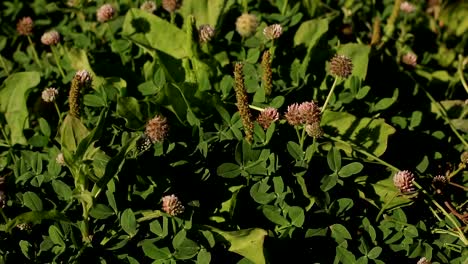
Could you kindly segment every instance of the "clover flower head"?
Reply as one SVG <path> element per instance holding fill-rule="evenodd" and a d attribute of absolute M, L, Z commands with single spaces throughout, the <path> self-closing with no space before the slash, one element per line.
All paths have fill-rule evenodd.
<path fill-rule="evenodd" d="M 317 123 L 307 124 L 305 127 L 305 129 L 307 133 L 310 137 L 317 138 L 315 139 L 322 137 L 324 133 L 322 128 L 321 127 L 319 122 L 315 122 Z"/>
<path fill-rule="evenodd" d="M 271 124 L 279 119 L 279 115 L 278 110 L 272 107 L 267 107 L 261 112 L 257 118 L 257 122 L 265 129 L 269 129 L 268 128 Z"/>
<path fill-rule="evenodd" d="M 22 17 L 18 22 L 16 26 L 17 32 L 21 35 L 28 36 L 32 35 L 32 30 L 34 26 L 33 19 L 32 21 L 31 17 Z"/>
<path fill-rule="evenodd" d="M 175 216 L 184 212 L 185 208 L 184 207 L 177 197 L 173 194 L 172 195 L 168 195 L 163 197 L 162 200 L 162 208 L 164 212 L 172 216 Z"/>
<path fill-rule="evenodd" d="M 258 20 L 256 16 L 251 14 L 245 13 L 243 14 L 237 18 L 236 23 L 236 31 L 243 37 L 249 37 L 253 35 L 255 33 L 258 26 Z"/>
<path fill-rule="evenodd" d="M 289 124 L 293 126 L 298 125 L 300 125 L 302 122 L 302 116 L 301 116 L 298 103 L 294 103 L 290 105 L 289 105 L 287 109 L 287 111 L 284 116 Z"/>
<path fill-rule="evenodd" d="M 213 37 L 215 35 L 215 31 L 214 28 L 207 24 L 200 26 L 198 31 L 199 33 L 199 39 L 201 43 L 205 43 L 210 41 Z"/>
<path fill-rule="evenodd" d="M 103 4 L 96 12 L 97 20 L 102 23 L 105 22 L 106 22 L 112 19 L 116 13 L 116 9 L 110 4 Z"/>
<path fill-rule="evenodd" d="M 417 65 L 417 56 L 416 54 L 412 52 L 407 52 L 402 58 L 402 62 L 407 65 L 414 67 Z"/>
<path fill-rule="evenodd" d="M 411 172 L 407 170 L 403 170 L 396 173 L 393 178 L 394 185 L 399 189 L 401 193 L 406 194 L 404 193 L 409 193 L 415 191 L 415 188 L 413 183 L 414 179 L 414 174 Z"/>
<path fill-rule="evenodd" d="M 308 125 L 316 123 L 320 123 L 321 117 L 321 111 L 319 106 L 312 101 L 308 102 L 304 102 L 300 104 L 298 108 L 302 121 L 303 124 L 308 124 Z"/>
<path fill-rule="evenodd" d="M 415 11 L 416 9 L 415 5 L 414 5 L 407 1 L 405 1 L 400 4 L 400 10 L 405 13 L 411 13 Z"/>
<path fill-rule="evenodd" d="M 279 24 L 274 24 L 264 28 L 263 33 L 266 39 L 271 40 L 272 40 L 276 39 L 280 37 L 283 31 L 283 29 L 281 25 Z"/>
<path fill-rule="evenodd" d="M 182 3 L 182 1 L 180 0 L 163 0 L 162 3 L 162 5 L 163 9 L 164 9 L 170 13 L 173 13 L 181 7 Z"/>
<path fill-rule="evenodd" d="M 58 90 L 55 88 L 54 88 L 50 87 L 52 88 L 47 88 L 43 90 L 41 96 L 44 102 L 49 102 L 47 103 L 53 102 L 55 101 L 56 97 L 58 94 Z"/>
<path fill-rule="evenodd" d="M 41 41 L 44 45 L 48 45 L 49 46 L 58 44 L 60 41 L 60 34 L 55 30 L 50 30 L 52 31 L 45 32 L 41 37 Z"/>
<path fill-rule="evenodd" d="M 331 59 L 330 64 L 330 73 L 335 76 L 343 78 L 348 78 L 352 73 L 353 68 L 353 64 L 352 59 L 344 55 L 339 55 L 337 54 Z"/>
<path fill-rule="evenodd" d="M 61 165 L 62 166 L 66 165 L 65 164 L 64 156 L 63 153 L 59 153 L 56 157 L 56 160 L 57 164 Z"/>
<path fill-rule="evenodd" d="M 91 83 L 92 79 L 91 74 L 86 70 L 85 69 L 77 71 L 74 78 L 82 85 L 87 85 Z"/>
<path fill-rule="evenodd" d="M 162 142 L 167 136 L 169 127 L 167 123 L 167 119 L 165 117 L 158 115 L 157 115 L 152 119 L 150 120 L 146 126 L 145 133 L 152 143 L 158 142 Z"/>
<path fill-rule="evenodd" d="M 426 257 L 422 257 L 422 258 L 418 260 L 417 264 L 431 264 L 431 260 L 430 262 Z"/>
<path fill-rule="evenodd" d="M 145 11 L 149 13 L 154 13 L 152 12 L 156 11 L 157 7 L 155 2 L 151 1 L 145 1 L 140 7 L 140 9 Z"/>

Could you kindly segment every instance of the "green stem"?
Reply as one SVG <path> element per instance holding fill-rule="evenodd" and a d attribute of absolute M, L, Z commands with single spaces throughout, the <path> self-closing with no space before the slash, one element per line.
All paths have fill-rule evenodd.
<path fill-rule="evenodd" d="M 334 81 L 330 90 L 327 97 L 325 102 L 322 108 L 321 112 L 322 114 L 325 110 L 333 93 L 336 86 L 337 85 L 338 77 L 335 77 Z"/>
<path fill-rule="evenodd" d="M 306 136 L 306 129 L 304 124 L 302 127 L 302 131 L 300 139 L 300 145 L 302 151 L 303 149 L 303 148 Z"/>
<path fill-rule="evenodd" d="M 243 9 L 243 13 L 248 13 L 248 0 L 243 0 L 242 3 Z"/>
<path fill-rule="evenodd" d="M 284 15 L 285 15 L 288 4 L 288 0 L 284 0 L 284 2 L 281 10 L 281 14 Z"/>
<path fill-rule="evenodd" d="M 451 129 L 454 133 L 464 145 L 465 149 L 468 149 L 468 143 L 460 134 L 449 119 L 448 114 L 444 107 L 441 103 L 436 101 L 428 91 L 422 86 L 421 87 L 424 92 L 425 92 L 428 97 L 432 102 L 437 107 L 440 112 L 442 117 L 448 124 Z"/>
<path fill-rule="evenodd" d="M 5 223 L 8 223 L 9 221 L 8 217 L 6 216 L 3 210 L 3 208 L 0 208 L 0 214 L 1 214 L 3 219 Z"/>
<path fill-rule="evenodd" d="M 458 168 L 452 172 L 447 176 L 447 180 L 449 180 L 461 171 L 466 168 L 465 164 L 461 163 L 462 164 L 459 164 Z"/>
<path fill-rule="evenodd" d="M 256 110 L 261 112 L 265 110 L 263 108 L 252 105 L 249 105 L 249 108 Z"/>
<path fill-rule="evenodd" d="M 60 73 L 63 79 L 65 79 L 65 75 L 63 69 L 62 69 L 60 61 L 58 56 L 57 51 L 55 46 L 51 46 L 52 52 L 57 65 Z"/>
<path fill-rule="evenodd" d="M 176 17 L 174 12 L 170 12 L 170 22 L 171 24 L 175 24 L 175 17 Z"/>
<path fill-rule="evenodd" d="M 2 65 L 2 66 L 4 69 L 7 75 L 8 77 L 10 73 L 8 68 L 3 58 L 4 57 L 0 55 L 0 61 Z"/>
<path fill-rule="evenodd" d="M 464 77 L 464 72 L 463 74 L 464 66 L 463 59 L 464 61 L 464 59 L 462 55 L 459 55 L 458 71 L 459 77 L 466 92 L 468 93 L 468 85 Z"/>
<path fill-rule="evenodd" d="M 28 41 L 30 45 L 32 48 L 33 55 L 34 59 L 38 65 L 40 69 L 41 67 L 42 69 L 42 65 L 40 61 L 34 45 L 30 36 L 27 36 Z"/>
<path fill-rule="evenodd" d="M 377 222 L 380 218 L 383 213 L 388 207 L 389 205 L 398 194 L 396 191 L 384 205 L 383 205 L 378 214 L 376 217 L 375 222 Z"/>

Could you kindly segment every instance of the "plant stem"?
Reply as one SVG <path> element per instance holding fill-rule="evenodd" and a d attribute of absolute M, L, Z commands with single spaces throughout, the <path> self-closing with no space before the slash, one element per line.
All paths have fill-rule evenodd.
<path fill-rule="evenodd" d="M 256 110 L 261 112 L 265 110 L 263 108 L 252 105 L 249 105 L 249 108 Z"/>
<path fill-rule="evenodd" d="M 322 107 L 321 113 L 323 113 L 325 110 L 333 93 L 336 86 L 337 85 L 338 77 L 335 77 L 334 81 L 330 90 L 327 97 L 325 102 L 323 106 Z"/>
<path fill-rule="evenodd" d="M 41 67 L 42 69 L 42 65 L 40 61 L 34 45 L 32 41 L 30 36 L 27 36 L 28 40 L 29 43 L 32 48 L 33 55 L 34 59 L 38 65 L 40 69 Z"/>
<path fill-rule="evenodd" d="M 63 69 L 62 69 L 60 61 L 58 56 L 57 51 L 55 46 L 51 46 L 52 52 L 57 65 L 60 73 L 63 79 L 65 79 L 65 75 Z"/>
<path fill-rule="evenodd" d="M 2 65 L 2 66 L 4 69 L 7 75 L 8 77 L 10 73 L 8 68 L 3 58 L 4 57 L 0 55 L 0 61 Z"/>
<path fill-rule="evenodd" d="M 459 55 L 459 60 L 458 67 L 457 72 L 458 70 L 459 77 L 466 92 L 468 93 L 468 85 L 464 77 L 464 72 L 463 74 L 464 66 L 464 59 L 462 55 Z"/>

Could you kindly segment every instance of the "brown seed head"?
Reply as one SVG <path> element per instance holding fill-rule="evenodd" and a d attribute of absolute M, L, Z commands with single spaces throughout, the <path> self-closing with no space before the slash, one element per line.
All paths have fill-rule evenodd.
<path fill-rule="evenodd" d="M 58 90 L 55 88 L 51 88 L 53 87 L 44 89 L 41 95 L 42 98 L 44 102 L 49 102 L 47 103 L 54 102 L 56 98 L 56 97 L 58 94 Z"/>
<path fill-rule="evenodd" d="M 279 119 L 279 115 L 278 110 L 272 107 L 267 107 L 269 108 L 266 108 L 261 112 L 257 118 L 257 122 L 266 130 L 271 124 Z"/>
<path fill-rule="evenodd" d="M 98 9 L 96 13 L 97 17 L 97 20 L 102 23 L 105 22 L 106 22 L 112 19 L 116 13 L 116 9 L 110 4 L 104 4 Z"/>
<path fill-rule="evenodd" d="M 235 64 L 234 74 L 235 80 L 235 89 L 237 105 L 242 120 L 245 133 L 245 137 L 248 142 L 252 142 L 253 136 L 253 129 L 254 127 L 252 115 L 249 108 L 249 102 L 247 92 L 244 84 L 243 69 L 243 64 L 239 62 Z"/>
<path fill-rule="evenodd" d="M 256 16 L 251 14 L 245 13 L 236 19 L 236 31 L 243 37 L 249 37 L 255 33 L 258 26 L 258 21 Z"/>
<path fill-rule="evenodd" d="M 164 140 L 168 134 L 169 127 L 167 123 L 167 119 L 163 116 L 157 115 L 152 119 L 150 120 L 146 126 L 145 133 L 152 143 L 165 141 Z"/>
<path fill-rule="evenodd" d="M 414 174 L 407 170 L 403 170 L 405 171 L 400 171 L 394 175 L 393 181 L 395 186 L 399 189 L 401 193 L 405 194 L 406 193 L 413 192 L 415 189 L 413 182 L 414 180 Z"/>
<path fill-rule="evenodd" d="M 185 208 L 184 207 L 177 197 L 173 194 L 172 195 L 168 195 L 163 197 L 162 200 L 162 208 L 164 212 L 172 216 L 175 216 L 184 212 Z"/>
<path fill-rule="evenodd" d="M 276 39 L 280 37 L 283 31 L 283 29 L 281 25 L 279 24 L 274 24 L 264 28 L 263 33 L 266 39 L 268 40 L 272 40 Z"/>
<path fill-rule="evenodd" d="M 206 24 L 200 26 L 198 31 L 199 33 L 199 39 L 200 43 L 204 43 L 208 42 L 213 38 L 215 34 L 215 30 L 210 25 Z"/>
<path fill-rule="evenodd" d="M 162 5 L 163 9 L 164 9 L 170 13 L 172 13 L 179 9 L 181 7 L 182 3 L 182 1 L 180 0 L 163 0 L 162 3 Z"/>
<path fill-rule="evenodd" d="M 317 139 L 322 137 L 324 133 L 322 128 L 321 127 L 319 122 L 314 123 L 310 124 L 309 124 L 305 126 L 305 129 L 306 131 L 309 136 Z"/>
<path fill-rule="evenodd" d="M 263 71 L 262 78 L 262 83 L 265 93 L 266 97 L 267 96 L 271 95 L 272 89 L 272 77 L 271 60 L 271 56 L 270 52 L 267 50 L 263 53 L 262 57 L 262 61 L 261 63 Z"/>
<path fill-rule="evenodd" d="M 344 55 L 336 55 L 331 59 L 330 64 L 330 73 L 336 77 L 347 78 L 352 74 L 353 66 L 352 60 L 348 57 Z"/>
<path fill-rule="evenodd" d="M 16 28 L 18 33 L 21 35 L 27 36 L 32 35 L 32 30 L 34 26 L 33 20 L 29 17 L 23 17 L 18 21 L 17 26 Z"/>
<path fill-rule="evenodd" d="M 43 34 L 41 38 L 41 42 L 45 45 L 55 45 L 59 43 L 60 41 L 60 34 L 56 31 L 54 29 Z"/>

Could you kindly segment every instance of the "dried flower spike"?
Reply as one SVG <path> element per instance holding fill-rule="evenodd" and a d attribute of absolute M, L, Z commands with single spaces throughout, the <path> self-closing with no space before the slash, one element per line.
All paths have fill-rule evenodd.
<path fill-rule="evenodd" d="M 163 0 L 162 3 L 162 5 L 163 9 L 164 9 L 170 13 L 173 13 L 181 7 L 182 3 L 182 1 L 180 0 Z"/>
<path fill-rule="evenodd" d="M 281 36 L 283 29 L 281 25 L 279 24 L 274 24 L 264 28 L 263 33 L 266 39 L 269 40 L 273 40 L 278 38 Z"/>
<path fill-rule="evenodd" d="M 347 78 L 352 74 L 353 66 L 352 60 L 348 57 L 344 55 L 336 55 L 331 59 L 330 64 L 330 73 L 336 77 Z"/>
<path fill-rule="evenodd" d="M 106 22 L 112 19 L 116 13 L 116 11 L 114 7 L 110 4 L 104 4 L 98 9 L 96 13 L 97 17 L 97 20 L 102 23 L 105 22 Z"/>
<path fill-rule="evenodd" d="M 235 90 L 238 110 L 242 119 L 244 129 L 245 133 L 245 137 L 248 142 L 251 142 L 253 138 L 253 131 L 254 125 L 252 119 L 252 115 L 249 108 L 249 103 L 246 89 L 244 84 L 243 69 L 243 64 L 238 62 L 235 65 L 234 75 L 235 79 Z"/>
<path fill-rule="evenodd" d="M 69 114 L 76 117 L 79 117 L 80 113 L 80 92 L 82 88 L 86 88 L 90 85 L 92 80 L 91 76 L 89 72 L 85 70 L 79 70 L 81 71 L 77 71 L 72 81 L 71 88 L 69 94 L 69 105 L 70 109 Z"/>
<path fill-rule="evenodd" d="M 45 33 L 41 36 L 41 42 L 45 45 L 55 45 L 59 43 L 60 41 L 60 35 L 57 31 L 53 30 Z"/>
<path fill-rule="evenodd" d="M 214 28 L 207 24 L 200 26 L 198 31 L 199 33 L 199 39 L 200 43 L 204 43 L 208 42 L 212 39 L 215 34 Z"/>
<path fill-rule="evenodd" d="M 32 30 L 34 26 L 33 20 L 29 17 L 22 17 L 18 22 L 16 27 L 18 34 L 26 36 L 28 36 L 32 35 Z"/>
<path fill-rule="evenodd" d="M 154 13 L 152 12 L 156 11 L 157 7 L 155 3 L 156 2 L 150 1 L 145 1 L 140 7 L 140 9 L 145 11 L 149 13 Z"/>
<path fill-rule="evenodd" d="M 272 77 L 271 60 L 271 56 L 270 51 L 266 50 L 263 54 L 261 63 L 263 71 L 262 78 L 262 83 L 264 90 L 266 96 L 267 96 L 271 95 L 272 89 Z"/>
<path fill-rule="evenodd" d="M 278 110 L 272 107 L 267 107 L 261 112 L 257 118 L 257 121 L 265 130 L 268 129 L 271 124 L 279 119 L 279 115 Z"/>
<path fill-rule="evenodd" d="M 82 85 L 90 85 L 92 80 L 91 75 L 87 70 L 78 70 L 75 75 L 75 79 Z"/>
<path fill-rule="evenodd" d="M 145 133 L 152 143 L 158 142 L 162 142 L 167 136 L 169 127 L 167 123 L 167 119 L 166 118 L 162 116 L 157 115 L 152 119 L 150 120 L 146 126 Z"/>
<path fill-rule="evenodd" d="M 431 260 L 430 262 L 427 258 L 426 260 L 426 257 L 422 257 L 417 263 L 418 264 L 431 264 Z"/>
<path fill-rule="evenodd" d="M 416 9 L 416 7 L 412 4 L 407 1 L 405 1 L 400 4 L 400 10 L 405 13 L 411 13 L 415 11 Z"/>
<path fill-rule="evenodd" d="M 403 56 L 402 61 L 405 64 L 414 67 L 417 65 L 417 55 L 412 52 L 408 52 Z"/>
<path fill-rule="evenodd" d="M 58 94 L 58 90 L 55 88 L 54 88 L 50 87 L 52 88 L 47 88 L 43 90 L 41 96 L 44 102 L 49 102 L 47 103 L 53 102 L 55 101 L 56 97 Z"/>
<path fill-rule="evenodd" d="M 414 174 L 407 170 L 403 170 L 405 171 L 400 171 L 394 175 L 393 180 L 395 187 L 397 187 L 400 191 L 403 194 L 412 192 L 415 190 L 413 182 L 414 180 Z"/>
<path fill-rule="evenodd" d="M 236 31 L 243 37 L 249 37 L 255 33 L 258 26 L 258 21 L 256 16 L 251 14 L 245 13 L 236 19 Z"/>
<path fill-rule="evenodd" d="M 175 216 L 184 212 L 185 208 L 184 207 L 177 197 L 173 194 L 172 195 L 168 195 L 163 197 L 162 200 L 162 208 L 164 212 L 172 216 Z"/>

